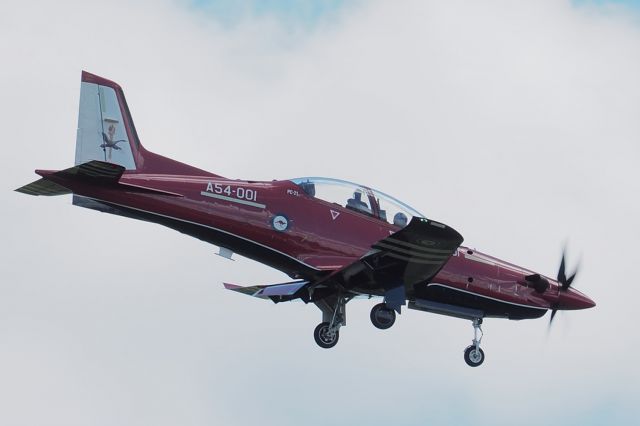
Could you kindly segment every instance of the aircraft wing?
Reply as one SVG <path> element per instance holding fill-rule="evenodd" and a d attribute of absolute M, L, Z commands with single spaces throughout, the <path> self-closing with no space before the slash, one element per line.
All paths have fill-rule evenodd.
<path fill-rule="evenodd" d="M 410 292 L 415 284 L 426 281 L 434 276 L 446 263 L 463 241 L 463 237 L 451 227 L 438 222 L 423 218 L 414 217 L 408 226 L 372 245 L 372 250 L 363 257 L 342 269 L 334 272 L 322 281 L 333 281 L 341 285 L 346 289 L 378 289 L 380 294 L 387 290 L 403 286 Z"/>
<path fill-rule="evenodd" d="M 356 261 L 314 282 L 304 281 L 297 281 L 279 284 L 244 287 L 225 283 L 225 288 L 245 294 L 278 302 L 300 298 L 306 302 L 317 300 L 334 293 L 339 289 L 354 295 L 361 294 L 385 295 L 388 291 L 399 288 L 403 290 L 392 297 L 403 304 L 407 293 L 411 293 L 415 284 L 429 280 L 441 269 L 463 241 L 463 237 L 458 232 L 444 224 L 423 218 L 413 218 L 408 226 L 372 245 L 372 250 Z"/>

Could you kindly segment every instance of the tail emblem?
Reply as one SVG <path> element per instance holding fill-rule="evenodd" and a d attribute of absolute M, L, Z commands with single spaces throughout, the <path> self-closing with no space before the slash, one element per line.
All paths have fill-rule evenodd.
<path fill-rule="evenodd" d="M 127 127 L 127 122 L 122 118 L 127 106 L 118 86 L 112 87 L 106 84 L 113 84 L 106 81 L 104 85 L 82 80 L 81 84 L 77 139 L 76 140 L 76 155 L 75 164 L 79 165 L 94 160 L 102 161 L 123 166 L 127 170 L 135 170 L 136 166 Z M 83 74 L 83 78 L 87 78 L 87 74 Z"/>
<path fill-rule="evenodd" d="M 128 142 L 124 139 L 113 141 L 116 129 L 115 126 L 112 122 L 108 127 L 107 132 L 109 134 L 105 134 L 105 132 L 102 132 L 102 139 L 103 143 L 99 145 L 105 153 L 106 159 L 107 161 L 111 162 L 112 158 L 112 150 L 121 150 L 122 148 L 118 147 L 117 144 L 123 142 Z"/>

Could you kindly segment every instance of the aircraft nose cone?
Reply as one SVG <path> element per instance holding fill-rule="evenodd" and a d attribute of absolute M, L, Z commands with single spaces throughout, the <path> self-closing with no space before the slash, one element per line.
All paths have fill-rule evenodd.
<path fill-rule="evenodd" d="M 578 291 L 572 288 L 570 288 L 565 291 L 561 291 L 559 295 L 559 299 L 558 304 L 559 309 L 568 310 L 575 310 L 592 308 L 596 305 L 595 302 L 585 295 Z"/>

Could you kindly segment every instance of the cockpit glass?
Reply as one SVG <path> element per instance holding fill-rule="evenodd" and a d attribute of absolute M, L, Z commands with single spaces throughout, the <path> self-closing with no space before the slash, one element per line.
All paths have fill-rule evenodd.
<path fill-rule="evenodd" d="M 380 219 L 400 227 L 406 226 L 413 217 L 425 217 L 421 213 L 402 202 L 386 194 L 361 185 L 336 179 L 316 177 L 304 177 L 290 180 L 301 188 L 306 194 L 357 212 Z"/>
<path fill-rule="evenodd" d="M 379 207 L 379 212 L 380 218 L 385 220 L 390 223 L 400 227 L 404 227 L 408 224 L 412 217 L 423 217 L 423 215 L 415 211 L 411 208 L 403 203 L 399 202 L 393 198 L 379 192 L 373 191 L 377 203 Z"/>

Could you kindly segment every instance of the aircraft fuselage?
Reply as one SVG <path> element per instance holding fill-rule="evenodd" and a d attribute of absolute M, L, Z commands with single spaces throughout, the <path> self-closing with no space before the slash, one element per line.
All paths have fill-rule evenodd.
<path fill-rule="evenodd" d="M 119 181 L 132 187 L 132 191 L 65 181 L 50 172 L 39 173 L 69 188 L 80 198 L 76 202 L 83 206 L 161 224 L 273 267 L 296 279 L 314 280 L 331 271 L 342 268 L 368 253 L 373 244 L 401 229 L 384 221 L 308 195 L 290 180 L 264 182 L 233 180 L 208 176 L 150 175 L 125 173 Z M 468 248 L 461 245 L 437 274 L 427 282 L 417 284 L 406 291 L 409 302 L 416 298 L 481 310 L 488 317 L 501 317 L 513 319 L 538 318 L 558 302 L 559 284 L 549 277 L 549 289 L 540 295 L 524 278 L 536 273 Z M 589 305 L 589 300 L 572 289 L 572 298 L 562 309 L 579 309 Z M 383 295 L 382 289 L 363 285 L 355 290 L 367 294 Z M 155 190 L 174 195 L 167 195 L 150 191 L 145 194 L 144 189 Z"/>

